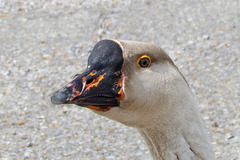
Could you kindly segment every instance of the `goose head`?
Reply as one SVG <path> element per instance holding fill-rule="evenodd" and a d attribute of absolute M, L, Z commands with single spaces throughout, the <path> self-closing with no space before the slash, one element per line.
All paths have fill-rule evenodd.
<path fill-rule="evenodd" d="M 88 59 L 88 64 L 85 71 L 75 76 L 72 81 L 62 88 L 54 93 L 51 98 L 52 103 L 57 104 L 63 104 L 70 103 L 89 108 L 98 114 L 112 119 L 129 126 L 140 128 L 155 124 L 156 119 L 160 117 L 175 116 L 179 108 L 176 108 L 176 103 L 180 103 L 179 99 L 187 95 L 177 95 L 188 88 L 187 83 L 170 58 L 161 48 L 155 45 L 147 43 L 130 41 L 102 40 L 95 45 Z"/>
<path fill-rule="evenodd" d="M 185 79 L 182 75 L 169 56 L 159 47 L 153 44 L 130 41 L 102 40 L 95 45 L 93 50 L 88 59 L 88 65 L 85 71 L 75 76 L 72 81 L 53 94 L 51 98 L 52 103 L 59 104 L 65 104 L 70 103 L 89 108 L 98 114 L 109 118 L 131 127 L 135 127 L 144 138 L 154 159 L 210 159 L 214 159 L 211 149 L 209 140 L 195 99 Z"/>

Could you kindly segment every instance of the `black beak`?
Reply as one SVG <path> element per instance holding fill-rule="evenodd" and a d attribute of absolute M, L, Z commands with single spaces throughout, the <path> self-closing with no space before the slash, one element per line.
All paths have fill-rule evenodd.
<path fill-rule="evenodd" d="M 72 95 L 72 89 L 69 87 L 64 87 L 59 90 L 53 93 L 53 95 L 51 97 L 51 102 L 54 104 L 64 104 L 69 103 L 69 101 Z"/>
<path fill-rule="evenodd" d="M 121 88 L 122 84 L 121 77 L 111 75 L 110 77 L 106 76 L 106 73 L 102 73 L 101 71 L 97 72 L 95 70 L 91 72 L 87 71 L 77 76 L 68 84 L 59 90 L 54 93 L 51 97 L 51 99 L 52 103 L 57 104 L 64 104 L 71 103 L 86 107 L 91 106 L 97 106 L 104 107 L 111 106 L 111 107 L 115 106 L 119 106 L 119 97 L 121 97 Z M 90 73 L 88 74 L 85 73 Z"/>
<path fill-rule="evenodd" d="M 103 111 L 107 111 L 114 107 L 119 106 L 121 100 L 123 99 L 124 95 L 122 87 L 122 67 L 123 61 L 121 48 L 115 42 L 108 40 L 103 40 L 98 43 L 94 48 L 93 52 L 90 54 L 88 62 L 88 67 L 83 73 L 76 75 L 72 81 L 62 88 L 54 93 L 51 97 L 52 103 L 57 104 L 65 104 L 70 103 L 90 108 L 96 110 Z M 107 59 L 103 59 L 104 56 Z"/>

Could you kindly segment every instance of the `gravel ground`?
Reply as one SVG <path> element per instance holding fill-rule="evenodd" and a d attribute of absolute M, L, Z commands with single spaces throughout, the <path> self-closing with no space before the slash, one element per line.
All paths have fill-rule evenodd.
<path fill-rule="evenodd" d="M 77 73 L 85 68 L 88 55 L 96 42 L 105 38 L 133 40 L 151 42 L 159 45 L 168 52 L 188 81 L 192 89 L 198 97 L 203 117 L 211 135 L 212 144 L 216 159 L 223 160 L 235 160 L 240 159 L 240 67 L 240 26 L 240 0 L 201 0 L 157 1 L 153 2 L 149 0 L 141 1 L 81 0 L 63 1 L 55 0 L 47 1 L 13 0 L 15 1 L 0 0 L 0 136 L 0 159 L 150 159 L 150 155 L 143 140 L 135 130 L 94 114 L 90 110 L 72 105 L 64 105 L 56 106 L 50 103 L 49 97 L 51 93 L 66 83 Z"/>

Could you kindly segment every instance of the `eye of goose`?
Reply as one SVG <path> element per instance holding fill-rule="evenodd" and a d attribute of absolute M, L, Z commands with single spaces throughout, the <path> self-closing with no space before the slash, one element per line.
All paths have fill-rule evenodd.
<path fill-rule="evenodd" d="M 151 58 L 148 56 L 144 55 L 140 57 L 137 61 L 138 66 L 141 68 L 146 68 L 150 67 L 151 63 Z"/>

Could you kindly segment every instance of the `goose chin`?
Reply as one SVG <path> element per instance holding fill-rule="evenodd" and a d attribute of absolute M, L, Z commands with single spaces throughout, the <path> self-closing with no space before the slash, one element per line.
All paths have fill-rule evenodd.
<path fill-rule="evenodd" d="M 119 106 L 119 102 L 116 98 L 104 97 L 86 97 L 88 98 L 83 98 L 74 100 L 73 103 L 80 106 L 90 106 L 88 105 L 95 106 L 110 106 L 114 107 L 115 106 Z"/>
<path fill-rule="evenodd" d="M 119 106 L 119 102 L 116 98 L 112 97 L 95 96 L 91 97 L 87 97 L 82 99 L 78 99 L 74 100 L 74 102 L 73 103 L 79 106 L 86 107 L 90 109 L 100 111 L 104 111 L 102 112 L 108 111 L 113 107 L 117 107 Z"/>

